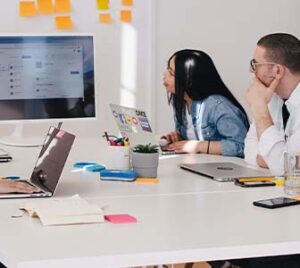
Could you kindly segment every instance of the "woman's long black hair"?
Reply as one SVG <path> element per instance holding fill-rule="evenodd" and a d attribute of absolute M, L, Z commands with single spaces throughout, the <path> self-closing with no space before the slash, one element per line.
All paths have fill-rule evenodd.
<path fill-rule="evenodd" d="M 170 62 L 174 57 L 175 67 L 175 94 L 171 94 L 169 97 L 169 101 L 173 104 L 176 114 L 177 121 L 181 124 L 183 123 L 182 115 L 184 107 L 184 94 L 185 91 L 192 100 L 202 100 L 208 97 L 208 96 L 217 94 L 225 97 L 241 110 L 247 121 L 247 127 L 249 127 L 249 123 L 247 118 L 247 114 L 242 106 L 236 99 L 224 83 L 221 78 L 211 58 L 207 54 L 202 51 L 186 49 L 186 50 L 177 51 L 172 55 L 168 61 L 168 68 L 170 68 Z"/>

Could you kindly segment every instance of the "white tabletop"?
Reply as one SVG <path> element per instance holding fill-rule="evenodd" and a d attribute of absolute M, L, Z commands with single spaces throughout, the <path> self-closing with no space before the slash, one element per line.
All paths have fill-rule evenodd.
<path fill-rule="evenodd" d="M 283 195 L 283 189 L 279 187 L 266 187 L 246 189 L 236 186 L 232 183 L 217 182 L 183 170 L 176 166 L 180 163 L 188 163 L 214 161 L 230 161 L 243 164 L 242 159 L 202 155 L 182 155 L 160 159 L 158 175 L 160 182 L 154 185 L 140 185 L 133 183 L 100 181 L 97 173 L 71 172 L 73 163 L 79 161 L 94 161 L 102 163 L 105 159 L 105 149 L 94 146 L 92 151 L 88 141 L 85 146 L 75 145 L 64 170 L 61 181 L 56 193 L 56 197 L 63 197 L 78 194 L 91 202 L 105 207 L 105 214 L 129 214 L 138 218 L 138 223 L 117 225 L 108 223 L 88 225 L 43 227 L 38 219 L 31 218 L 27 215 L 20 218 L 11 218 L 12 215 L 19 214 L 18 207 L 23 200 L 0 200 L 0 262 L 12 267 L 122 267 L 211 260 L 300 253 L 300 233 L 298 229 L 300 206 L 270 210 L 252 206 L 252 201 Z M 16 149 L 12 163 L 1 164 L 1 172 L 3 176 L 13 175 L 30 176 L 38 151 L 34 149 Z"/>
<path fill-rule="evenodd" d="M 167 263 L 179 263 L 183 262 L 287 254 L 300 252 L 300 235 L 298 223 L 300 219 L 300 206 L 286 208 L 275 210 L 268 210 L 251 205 L 254 200 L 281 195 L 281 190 L 274 188 L 272 192 L 269 188 L 267 193 L 250 191 L 246 192 L 230 192 L 153 196 L 133 196 L 124 198 L 99 198 L 89 199 L 90 202 L 104 206 L 107 214 L 120 213 L 127 213 L 134 216 L 138 219 L 138 223 L 117 225 L 107 223 L 88 225 L 43 227 L 38 219 L 31 218 L 27 215 L 21 218 L 10 218 L 19 213 L 17 209 L 19 203 L 11 200 L 1 201 L 0 206 L 1 213 L 0 218 L 1 225 L 0 232 L 0 258 L 10 267 L 123 267 Z"/>
<path fill-rule="evenodd" d="M 158 174 L 159 184 L 149 185 L 124 182 L 119 182 L 101 181 L 98 173 L 85 172 L 73 169 L 73 164 L 77 162 L 89 161 L 106 164 L 107 160 L 106 147 L 102 139 L 91 139 L 83 141 L 76 140 L 66 164 L 57 189 L 55 195 L 59 197 L 68 196 L 79 194 L 83 197 L 120 197 L 136 195 L 136 196 L 153 195 L 165 195 L 207 192 L 238 191 L 245 190 L 236 186 L 231 181 L 226 183 L 213 181 L 205 177 L 180 169 L 178 165 L 182 163 L 219 162 L 225 161 L 237 163 L 242 165 L 246 165 L 243 159 L 232 157 L 226 157 L 202 154 L 190 155 L 177 155 L 161 156 L 159 161 Z M 11 163 L 7 163 L 1 164 L 1 176 L 7 176 L 18 175 L 25 179 L 30 177 L 40 148 L 11 148 L 14 159 Z"/>

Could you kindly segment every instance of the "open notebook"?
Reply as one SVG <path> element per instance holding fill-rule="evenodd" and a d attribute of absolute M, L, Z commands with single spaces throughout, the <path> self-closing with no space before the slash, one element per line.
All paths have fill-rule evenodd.
<path fill-rule="evenodd" d="M 77 224 L 92 223 L 97 223 L 104 222 L 103 210 L 96 205 L 88 203 L 85 199 L 82 199 L 79 195 L 75 195 L 75 196 L 67 198 L 59 199 L 49 199 L 30 201 L 25 202 L 21 204 L 19 208 L 28 212 L 31 217 L 38 217 L 41 221 L 44 226 L 57 225 Z"/>

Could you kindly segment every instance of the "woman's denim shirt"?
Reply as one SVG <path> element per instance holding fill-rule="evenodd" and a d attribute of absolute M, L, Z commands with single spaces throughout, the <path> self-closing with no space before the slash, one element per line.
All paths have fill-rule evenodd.
<path fill-rule="evenodd" d="M 247 125 L 247 118 L 241 110 L 225 97 L 220 95 L 212 95 L 201 101 L 192 101 L 191 111 L 190 111 L 195 134 L 196 138 L 201 141 L 207 140 L 214 141 L 221 141 L 221 154 L 225 156 L 234 156 L 243 157 L 244 145 L 244 141 L 248 130 Z M 175 121 L 176 129 L 184 140 L 188 140 L 187 131 L 188 122 L 186 116 L 186 108 L 184 108 L 183 115 L 183 125 L 179 125 L 174 115 Z"/>

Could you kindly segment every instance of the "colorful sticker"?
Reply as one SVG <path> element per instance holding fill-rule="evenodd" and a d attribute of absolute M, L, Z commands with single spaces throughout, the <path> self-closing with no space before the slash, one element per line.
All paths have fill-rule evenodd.
<path fill-rule="evenodd" d="M 147 118 L 145 117 L 139 117 L 139 119 L 141 127 L 144 131 L 151 132 L 152 132 L 150 125 Z"/>

